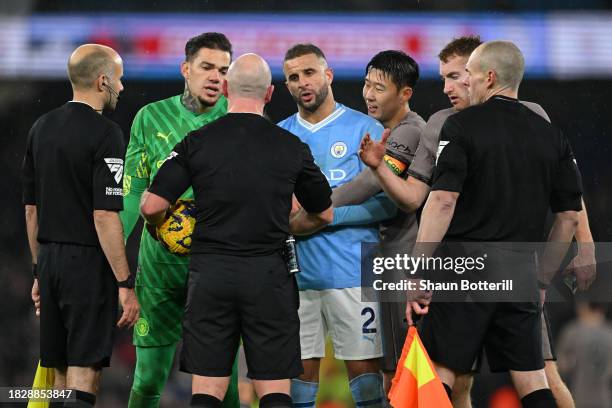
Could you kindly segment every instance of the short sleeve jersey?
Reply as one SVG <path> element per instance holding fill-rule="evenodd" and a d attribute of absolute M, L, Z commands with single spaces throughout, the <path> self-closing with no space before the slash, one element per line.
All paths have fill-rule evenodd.
<path fill-rule="evenodd" d="M 88 105 L 80 102 L 69 102 L 64 105 L 40 117 L 32 127 L 29 133 L 22 169 L 23 193 L 23 204 L 37 206 L 38 224 L 38 242 L 49 242 L 68 243 L 98 247 L 99 243 L 93 219 L 93 210 L 121 211 L 123 207 L 122 187 L 123 163 L 125 148 L 121 130 L 118 125 L 101 115 Z"/>
<path fill-rule="evenodd" d="M 315 160 L 333 188 L 349 182 L 367 167 L 359 158 L 358 151 L 363 136 L 368 133 L 375 139 L 380 139 L 383 129 L 379 122 L 362 113 L 336 102 L 335 110 L 325 119 L 315 124 L 310 123 L 300 117 L 299 112 L 278 123 L 281 127 L 296 135 L 310 147 Z M 356 287 L 361 285 L 360 267 L 361 242 L 379 242 L 377 225 L 370 225 L 330 227 L 306 237 L 298 237 L 297 248 L 301 271 L 297 278 L 300 290 L 312 289 L 317 290 L 336 288 Z"/>
<path fill-rule="evenodd" d="M 296 196 L 306 211 L 314 213 L 322 212 L 331 206 L 331 189 L 324 176 L 314 162 L 310 149 L 295 136 L 258 115 L 247 113 L 231 113 L 191 133 L 175 147 L 160 169 L 150 188 L 151 192 L 173 202 L 191 185 L 193 189 L 197 210 L 197 221 L 192 240 L 192 254 L 209 253 L 248 256 L 268 255 L 281 249 L 289 232 L 289 215 L 292 203 L 292 193 Z"/>
<path fill-rule="evenodd" d="M 476 241 L 538 242 L 544 234 L 546 215 L 549 208 L 554 212 L 581 210 L 581 178 L 569 143 L 558 129 L 515 99 L 499 96 L 494 96 L 481 105 L 468 108 L 447 118 L 441 131 L 436 166 L 431 190 L 443 190 L 461 193 L 445 240 Z"/>
<path fill-rule="evenodd" d="M 409 175 L 429 185 L 431 184 L 431 180 L 435 164 L 440 137 L 440 133 L 446 119 L 458 111 L 453 108 L 448 108 L 439 111 L 431 115 L 421 135 L 420 141 L 416 152 L 408 170 L 407 171 Z M 551 122 L 547 114 L 539 104 L 525 101 L 519 102 L 549 122 Z"/>

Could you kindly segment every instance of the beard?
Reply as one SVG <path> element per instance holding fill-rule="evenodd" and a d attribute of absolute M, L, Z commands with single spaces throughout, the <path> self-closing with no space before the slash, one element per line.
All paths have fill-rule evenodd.
<path fill-rule="evenodd" d="M 115 111 L 118 101 L 118 99 L 112 98 L 111 98 L 104 104 L 103 111 L 110 112 L 111 112 Z"/>
<path fill-rule="evenodd" d="M 299 96 L 292 95 L 293 100 L 301 107 L 306 110 L 312 113 L 316 111 L 320 107 L 327 97 L 329 93 L 329 88 L 326 84 L 317 92 L 313 92 L 314 96 L 314 100 L 308 103 L 304 103 Z"/>

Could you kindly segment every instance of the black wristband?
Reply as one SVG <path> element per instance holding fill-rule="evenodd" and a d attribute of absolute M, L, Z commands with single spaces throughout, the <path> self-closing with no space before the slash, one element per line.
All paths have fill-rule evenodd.
<path fill-rule="evenodd" d="M 542 282 L 543 281 L 538 280 L 538 285 L 539 289 L 548 289 L 546 288 L 550 285 Z"/>
<path fill-rule="evenodd" d="M 38 279 L 37 265 L 36 263 L 32 263 L 32 275 L 34 279 Z"/>
<path fill-rule="evenodd" d="M 120 288 L 124 288 L 133 289 L 135 285 L 135 280 L 134 275 L 130 273 L 127 279 L 123 281 L 119 281 L 117 282 L 117 286 Z"/>

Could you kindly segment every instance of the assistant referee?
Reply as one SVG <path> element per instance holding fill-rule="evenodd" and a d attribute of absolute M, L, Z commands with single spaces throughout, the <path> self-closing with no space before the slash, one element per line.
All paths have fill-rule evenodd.
<path fill-rule="evenodd" d="M 146 221 L 155 224 L 162 221 L 169 206 L 192 184 L 197 208 L 197 223 L 194 231 L 184 323 L 181 370 L 193 374 L 191 407 L 220 407 L 229 382 L 233 361 L 242 336 L 250 378 L 260 399 L 259 407 L 291 407 L 290 380 L 303 372 L 300 351 L 298 307 L 299 301 L 295 277 L 289 272 L 281 252 L 288 234 L 303 234 L 312 232 L 332 222 L 331 190 L 324 176 L 314 162 L 310 149 L 295 136 L 263 118 L 264 105 L 270 101 L 273 89 L 270 70 L 266 62 L 256 54 L 244 54 L 229 67 L 223 89 L 228 99 L 228 114 L 190 134 L 178 144 L 160 169 L 141 205 L 141 211 Z M 289 222 L 293 192 L 304 208 Z"/>
<path fill-rule="evenodd" d="M 480 45 L 470 56 L 467 65 L 470 102 L 472 106 L 448 118 L 442 128 L 431 192 L 423 211 L 416 243 L 448 241 L 467 242 L 539 242 L 544 233 L 546 215 L 549 208 L 555 213 L 555 221 L 548 240 L 569 246 L 578 222 L 578 213 L 581 209 L 581 185 L 580 176 L 569 143 L 559 130 L 518 101 L 518 89 L 524 73 L 524 60 L 521 52 L 512 42 L 492 41 Z M 540 310 L 538 302 L 504 303 L 430 303 L 426 295 L 408 302 L 407 315 L 412 310 L 425 315 L 421 326 L 422 339 L 446 388 L 449 392 L 457 375 L 470 372 L 473 363 L 484 345 L 491 371 L 509 371 L 522 403 L 525 408 L 555 407 L 556 403 L 546 381 L 541 343 Z M 522 265 L 513 265 L 510 278 L 527 274 Z M 546 256 L 542 264 L 559 267 L 561 258 Z M 539 291 L 532 274 L 529 288 L 536 299 Z M 501 265 L 508 260 L 488 259 Z M 540 280 L 549 281 L 550 276 L 541 275 Z"/>
<path fill-rule="evenodd" d="M 76 402 L 64 405 L 72 407 L 90 407 L 94 405 L 102 368 L 109 366 L 115 326 L 133 326 L 139 315 L 139 306 L 135 296 L 126 258 L 121 224 L 118 213 L 122 208 L 122 183 L 124 144 L 120 126 L 100 115 L 104 109 L 114 110 L 121 90 L 122 61 L 119 55 L 109 47 L 88 43 L 77 48 L 69 58 L 68 73 L 73 91 L 73 100 L 40 117 L 30 129 L 22 171 L 27 233 L 32 257 L 34 276 L 32 296 L 40 322 L 40 348 L 41 366 L 55 368 L 55 389 L 76 389 Z M 124 313 L 117 324 L 117 293 Z M 61 402 L 52 402 L 50 407 L 61 406 Z"/>

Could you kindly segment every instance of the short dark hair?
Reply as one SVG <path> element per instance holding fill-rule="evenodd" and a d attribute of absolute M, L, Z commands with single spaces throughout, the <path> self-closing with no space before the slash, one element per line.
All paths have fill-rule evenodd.
<path fill-rule="evenodd" d="M 412 88 L 416 85 L 419 77 L 419 67 L 416 61 L 404 52 L 396 50 L 387 50 L 378 53 L 370 60 L 366 67 L 366 76 L 372 68 L 379 70 L 393 82 L 399 90 L 406 86 Z"/>
<path fill-rule="evenodd" d="M 326 61 L 326 57 L 321 49 L 314 45 L 309 43 L 305 44 L 300 43 L 291 47 L 286 53 L 284 58 L 284 62 L 304 55 L 313 54 L 322 59 Z"/>
<path fill-rule="evenodd" d="M 446 63 L 450 57 L 454 56 L 465 57 L 469 57 L 476 48 L 483 43 L 479 35 L 471 35 L 469 36 L 464 36 L 457 38 L 455 38 L 442 49 L 438 55 L 438 57 L 442 62 Z"/>
<path fill-rule="evenodd" d="M 192 61 L 192 60 L 201 48 L 215 49 L 228 52 L 232 58 L 232 46 L 229 40 L 224 34 L 215 32 L 206 32 L 189 39 L 185 46 L 185 55 L 186 61 Z"/>

